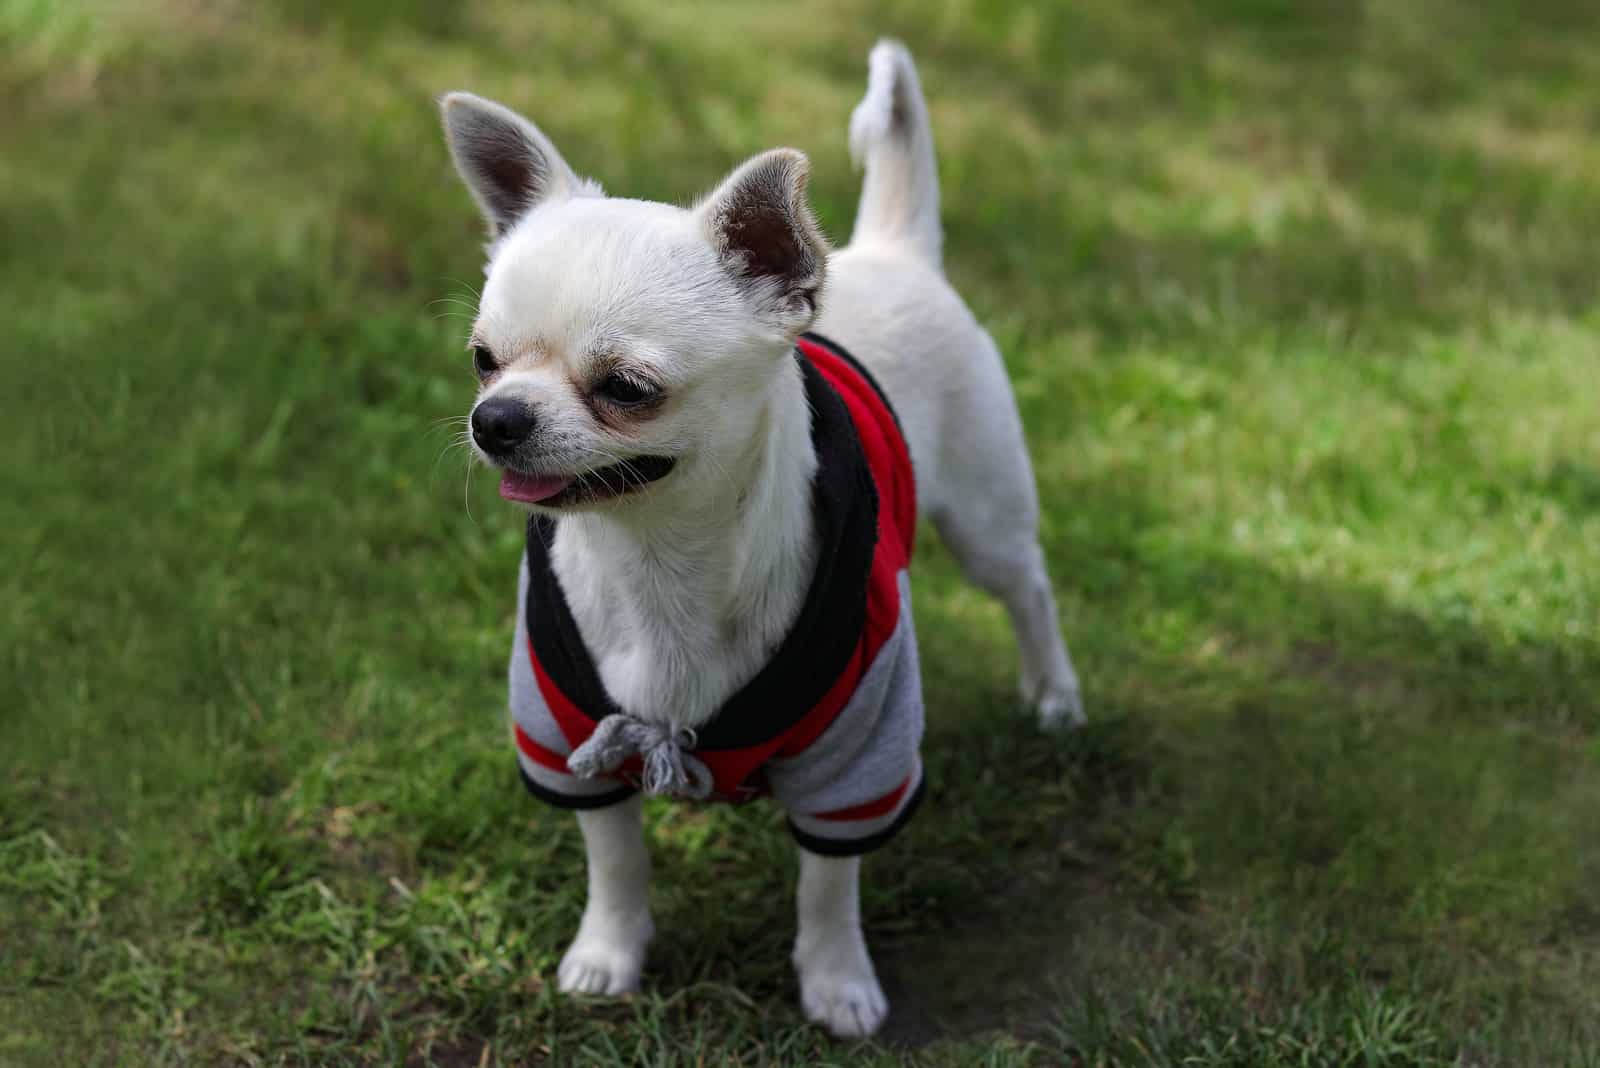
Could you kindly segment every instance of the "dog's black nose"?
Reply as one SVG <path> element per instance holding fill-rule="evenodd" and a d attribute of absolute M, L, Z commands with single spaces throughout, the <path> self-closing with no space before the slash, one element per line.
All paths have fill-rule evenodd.
<path fill-rule="evenodd" d="M 524 441 L 534 428 L 535 422 L 532 408 L 512 398 L 499 397 L 486 399 L 477 405 L 471 413 L 470 422 L 474 440 L 487 454 L 500 455 L 511 451 Z"/>

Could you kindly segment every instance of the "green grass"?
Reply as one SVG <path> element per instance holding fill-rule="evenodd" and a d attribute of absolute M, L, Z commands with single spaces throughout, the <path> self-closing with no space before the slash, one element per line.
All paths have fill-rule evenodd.
<path fill-rule="evenodd" d="M 0 446 L 0 1065 L 198 1064 L 1481 1065 L 1600 1065 L 1600 334 L 1594 234 L 1600 233 L 1600 32 L 1582 3 L 1081 2 L 850 5 L 395 3 L 0 0 Z M 757 149 L 786 142 L 812 153 L 818 213 L 842 241 L 855 203 L 843 132 L 876 34 L 902 35 L 919 58 L 939 138 L 950 272 L 1008 354 L 1046 505 L 1044 537 L 1094 724 L 1066 741 L 1039 738 L 1012 702 L 1014 649 L 1002 615 L 927 537 L 915 573 L 930 719 L 930 801 L 905 837 L 867 863 L 865 922 L 895 1009 L 881 1043 L 833 1044 L 802 1023 L 786 958 L 794 859 L 776 811 L 649 807 L 659 934 L 642 995 L 616 1004 L 557 997 L 552 970 L 581 910 L 581 848 L 570 818 L 539 808 L 517 788 L 500 712 L 520 524 L 445 446 L 472 393 L 463 320 L 480 267 L 478 223 L 437 136 L 432 97 L 463 86 L 526 109 L 579 167 L 624 194 L 684 201 Z"/>

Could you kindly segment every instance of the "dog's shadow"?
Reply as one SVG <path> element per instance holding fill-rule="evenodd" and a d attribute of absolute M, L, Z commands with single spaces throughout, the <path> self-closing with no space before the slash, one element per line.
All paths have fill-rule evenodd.
<path fill-rule="evenodd" d="M 1000 1029 L 1026 1034 L 1046 1026 L 1040 981 L 1051 961 L 1068 958 L 1088 902 L 1106 893 L 1107 842 L 1102 815 L 1131 804 L 1144 788 L 1139 726 L 1127 716 L 1101 717 L 1084 730 L 1054 734 L 1041 731 L 1012 698 L 995 696 L 992 707 L 941 717 L 934 708 L 924 750 L 929 794 L 905 832 L 863 862 L 862 906 L 867 938 L 893 1009 L 883 1039 L 912 1047 L 942 1037 Z M 793 931 L 794 851 L 776 807 L 763 802 L 741 810 L 677 805 L 650 808 L 657 865 L 654 904 L 658 926 L 645 985 L 665 992 L 707 981 L 732 986 L 752 997 L 794 1006 L 798 992 L 787 962 Z"/>
<path fill-rule="evenodd" d="M 1002 1030 L 1025 1038 L 1042 1036 L 1053 1025 L 1053 995 L 1081 935 L 1118 895 L 1130 829 L 1124 817 L 1152 787 L 1146 755 L 1153 746 L 1138 718 L 1102 709 L 1089 727 L 1069 732 L 1042 732 L 1025 712 L 998 698 L 986 715 L 968 716 L 933 729 L 924 750 L 931 786 L 922 826 L 908 831 L 904 842 L 864 869 L 864 916 L 878 971 L 893 1009 L 879 1038 L 896 1045 L 918 1046 L 939 1038 Z"/>

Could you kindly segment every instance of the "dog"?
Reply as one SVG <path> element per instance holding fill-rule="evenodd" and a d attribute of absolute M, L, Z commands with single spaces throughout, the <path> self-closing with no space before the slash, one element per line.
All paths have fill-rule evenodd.
<path fill-rule="evenodd" d="M 791 148 L 753 156 L 692 208 L 612 197 L 573 170 L 537 126 L 505 107 L 463 92 L 442 98 L 443 129 L 455 166 L 488 223 L 486 280 L 468 348 L 481 386 L 468 419 L 476 456 L 501 472 L 500 494 L 530 512 L 510 670 L 513 729 L 523 781 L 540 798 L 575 810 L 587 852 L 588 898 L 576 936 L 557 969 L 561 991 L 616 995 L 637 989 L 652 928 L 639 792 L 738 800 L 771 792 L 787 807 L 800 850 L 794 959 L 805 1015 L 840 1038 L 874 1034 L 889 1011 L 860 928 L 859 855 L 893 835 L 920 798 L 922 707 L 906 570 L 918 516 L 930 519 L 971 580 L 1004 601 L 1019 639 L 1022 695 L 1046 728 L 1083 722 L 1079 683 L 1063 639 L 1038 534 L 1038 501 L 1018 411 L 997 348 L 944 277 L 934 134 L 909 52 L 886 39 L 870 52 L 867 92 L 849 121 L 849 148 L 865 176 L 850 244 L 831 253 L 807 201 L 808 158 Z"/>

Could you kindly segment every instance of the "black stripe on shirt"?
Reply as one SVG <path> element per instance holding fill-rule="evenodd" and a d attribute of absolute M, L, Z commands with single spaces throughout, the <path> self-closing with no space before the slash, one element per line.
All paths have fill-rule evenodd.
<path fill-rule="evenodd" d="M 555 807 L 571 810 L 590 810 L 608 807 L 628 799 L 636 792 L 634 788 L 624 785 L 603 793 L 589 794 L 568 794 L 552 790 L 539 784 L 528 774 L 519 761 L 517 769 L 524 786 L 533 797 Z"/>
<path fill-rule="evenodd" d="M 788 824 L 789 829 L 797 844 L 804 849 L 818 855 L 834 857 L 858 856 L 880 848 L 898 833 L 909 820 L 923 799 L 925 783 L 925 779 L 919 781 L 916 788 L 895 819 L 889 826 L 873 834 L 861 838 L 847 839 L 818 837 L 801 830 L 791 819 Z"/>

